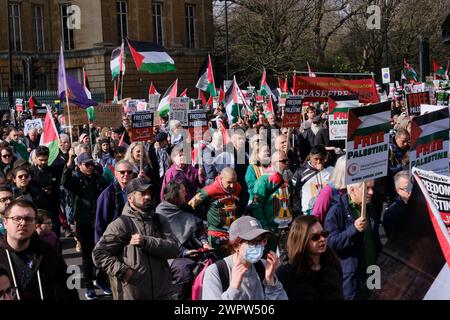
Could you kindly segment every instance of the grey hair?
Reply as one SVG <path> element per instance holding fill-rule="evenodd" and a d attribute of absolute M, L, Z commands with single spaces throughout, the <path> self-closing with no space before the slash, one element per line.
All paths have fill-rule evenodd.
<path fill-rule="evenodd" d="M 395 188 L 398 189 L 399 187 L 401 177 L 402 178 L 404 178 L 409 181 L 409 172 L 407 170 L 403 170 L 403 171 L 398 172 L 394 177 Z"/>
<path fill-rule="evenodd" d="M 69 135 L 65 134 L 66 133 L 61 133 L 60 136 L 60 140 L 63 141 L 70 141 L 70 139 Z"/>
<path fill-rule="evenodd" d="M 357 182 L 359 183 L 355 183 L 347 185 L 347 192 L 350 193 L 351 189 L 357 189 L 361 188 L 364 182 Z"/>
<path fill-rule="evenodd" d="M 131 168 L 133 168 L 132 164 L 127 160 L 123 159 L 119 161 L 114 165 L 114 170 L 117 171 L 119 166 L 119 165 L 123 164 L 127 165 Z"/>
<path fill-rule="evenodd" d="M 340 156 L 337 160 L 334 168 L 332 173 L 330 177 L 330 181 L 334 184 L 334 187 L 338 190 L 344 189 L 346 188 L 345 179 L 346 161 L 346 157 L 344 156 Z"/>

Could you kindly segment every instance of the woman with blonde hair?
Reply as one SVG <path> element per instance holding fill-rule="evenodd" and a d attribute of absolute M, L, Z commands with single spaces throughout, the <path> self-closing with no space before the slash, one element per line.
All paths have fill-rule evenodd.
<path fill-rule="evenodd" d="M 268 145 L 264 143 L 259 143 L 254 145 L 255 146 L 249 159 L 249 165 L 246 172 L 245 179 L 246 183 L 247 183 L 250 202 L 252 201 L 253 197 L 253 188 L 256 182 L 256 180 L 269 170 L 271 162 L 271 158 L 270 149 Z"/>
<path fill-rule="evenodd" d="M 289 300 L 343 300 L 343 276 L 341 266 L 337 256 L 327 243 L 328 232 L 324 230 L 317 217 L 313 216 L 299 216 L 293 221 L 289 234 L 287 242 L 288 260 L 287 264 L 280 266 L 276 273 L 288 296 Z"/>
<path fill-rule="evenodd" d="M 152 164 L 150 160 L 147 152 L 145 152 L 146 149 L 144 145 L 143 168 L 140 167 L 141 153 L 141 149 L 139 141 L 131 143 L 126 152 L 124 159 L 125 160 L 129 161 L 132 166 L 133 173 L 134 177 L 140 176 L 146 178 L 151 181 L 154 186 L 152 189 L 152 200 L 157 202 L 155 204 L 159 204 L 159 191 L 161 182 L 159 178 L 159 168 L 153 168 Z"/>
<path fill-rule="evenodd" d="M 333 204 L 333 203 L 338 201 L 339 197 L 347 192 L 345 181 L 346 160 L 346 156 L 340 156 L 337 160 L 329 181 L 327 185 L 319 192 L 317 199 L 315 203 L 312 211 L 312 215 L 317 216 L 321 223 L 324 223 L 326 214 Z"/>

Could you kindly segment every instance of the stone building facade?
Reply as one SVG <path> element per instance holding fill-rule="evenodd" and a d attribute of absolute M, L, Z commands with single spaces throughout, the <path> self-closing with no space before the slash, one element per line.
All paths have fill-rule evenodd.
<path fill-rule="evenodd" d="M 175 62 L 177 71 L 161 74 L 138 73 L 130 52 L 127 50 L 126 72 L 123 85 L 123 97 L 145 98 L 147 94 L 150 81 L 154 81 L 161 94 L 178 77 L 180 91 L 187 87 L 194 96 L 199 67 L 213 47 L 213 23 L 212 0 L 79 0 L 75 1 L 47 0 L 0 0 L 0 91 L 7 91 L 9 83 L 8 68 L 8 15 L 11 30 L 13 86 L 14 90 L 22 90 L 24 81 L 28 89 L 53 90 L 57 89 L 57 63 L 61 41 L 64 45 L 66 71 L 81 80 L 83 65 L 86 69 L 91 89 L 105 94 L 107 101 L 113 98 L 113 85 L 110 68 L 110 59 L 112 50 L 119 46 L 124 36 L 134 40 L 162 43 Z M 70 28 L 67 27 L 68 19 Z"/>

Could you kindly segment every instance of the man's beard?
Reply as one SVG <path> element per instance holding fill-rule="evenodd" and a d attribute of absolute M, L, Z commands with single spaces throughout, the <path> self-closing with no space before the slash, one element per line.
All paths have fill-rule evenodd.
<path fill-rule="evenodd" d="M 134 207 L 142 211 L 143 212 L 147 212 L 151 210 L 152 208 L 152 203 L 151 201 L 147 203 L 141 204 L 140 204 L 135 201 L 132 202 L 134 203 L 132 203 Z"/>
<path fill-rule="evenodd" d="M 291 180 L 293 176 L 292 171 L 287 168 L 282 170 L 278 168 L 274 167 L 274 170 L 281 175 L 282 175 L 283 179 L 288 182 L 291 181 Z"/>

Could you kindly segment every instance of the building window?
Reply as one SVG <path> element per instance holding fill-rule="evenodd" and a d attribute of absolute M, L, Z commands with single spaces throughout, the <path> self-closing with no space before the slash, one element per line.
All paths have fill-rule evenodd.
<path fill-rule="evenodd" d="M 61 24 L 63 39 L 64 46 L 64 50 L 73 50 L 74 48 L 74 36 L 73 29 L 69 29 L 67 26 L 67 21 L 69 16 L 67 10 L 68 12 L 68 7 L 71 5 L 68 3 L 66 4 L 62 4 L 61 7 Z"/>
<path fill-rule="evenodd" d="M 190 48 L 195 48 L 196 43 L 195 40 L 195 6 L 193 5 L 186 5 L 185 9 L 186 17 L 186 27 L 187 47 Z"/>
<path fill-rule="evenodd" d="M 159 3 L 155 2 L 157 3 L 153 3 L 152 7 L 153 17 L 153 41 L 162 45 L 164 44 L 163 41 L 163 3 Z"/>
<path fill-rule="evenodd" d="M 47 78 L 47 74 L 43 73 L 38 73 L 40 74 L 35 74 L 34 79 L 34 86 L 35 90 L 46 90 L 48 87 Z"/>
<path fill-rule="evenodd" d="M 21 73 L 15 73 L 17 74 L 13 74 L 13 89 L 16 91 L 22 90 L 24 85 L 23 78 L 23 74 Z"/>
<path fill-rule="evenodd" d="M 127 12 L 127 2 L 125 1 L 118 1 L 116 2 L 117 22 L 118 30 L 119 44 L 121 44 L 123 39 L 128 37 L 128 33 Z"/>
<path fill-rule="evenodd" d="M 36 51 L 41 52 L 45 51 L 44 50 L 44 44 L 43 23 L 43 7 L 41 6 L 33 6 L 33 27 L 35 34 L 35 47 Z"/>
<path fill-rule="evenodd" d="M 12 50 L 17 51 L 21 51 L 22 49 L 21 25 L 20 9 L 20 5 L 18 4 L 10 4 L 9 7 L 9 21 L 11 33 L 11 36 Z"/>

